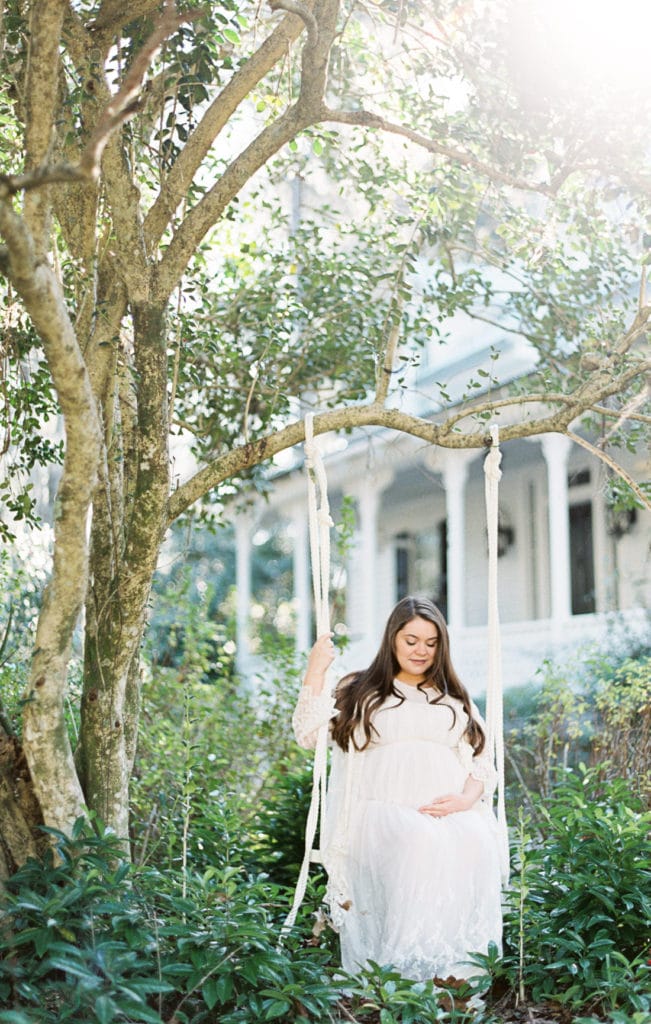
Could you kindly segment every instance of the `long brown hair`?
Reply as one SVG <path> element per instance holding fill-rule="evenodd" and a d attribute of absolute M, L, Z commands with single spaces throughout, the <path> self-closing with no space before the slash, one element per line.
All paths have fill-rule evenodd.
<path fill-rule="evenodd" d="M 373 715 L 391 695 L 403 703 L 404 697 L 394 686 L 394 680 L 400 669 L 395 653 L 395 641 L 397 633 L 416 617 L 431 622 L 436 628 L 438 637 L 433 664 L 418 687 L 433 686 L 440 692 L 429 703 L 436 704 L 447 695 L 458 699 L 462 702 L 469 721 L 465 733 L 476 755 L 483 750 L 485 743 L 484 733 L 479 723 L 473 718 L 470 697 L 467 690 L 455 672 L 450 658 L 449 635 L 444 617 L 436 605 L 429 600 L 408 596 L 399 601 L 389 616 L 379 650 L 371 664 L 366 670 L 350 674 L 339 682 L 336 693 L 336 703 L 339 713 L 332 722 L 332 738 L 342 749 L 348 750 L 350 742 L 358 750 L 366 749 L 376 732 L 372 722 Z M 361 724 L 365 737 L 364 743 L 359 746 L 354 733 Z M 454 709 L 450 707 L 454 724 L 456 717 Z"/>

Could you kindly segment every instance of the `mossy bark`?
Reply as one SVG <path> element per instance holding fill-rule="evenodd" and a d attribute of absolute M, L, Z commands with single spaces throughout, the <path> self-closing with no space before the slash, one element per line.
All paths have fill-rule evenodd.
<path fill-rule="evenodd" d="M 0 727 L 0 884 L 30 857 L 37 857 L 42 852 L 47 840 L 39 828 L 44 823 L 38 801 L 35 795 L 29 770 L 22 747 L 16 738 L 8 735 Z"/>
<path fill-rule="evenodd" d="M 142 303 L 133 309 L 134 330 L 132 396 L 135 400 L 134 443 L 129 442 L 130 430 L 121 435 L 119 451 L 109 445 L 117 463 L 107 468 L 95 498 L 90 561 L 90 581 L 86 612 L 86 639 L 80 739 L 76 760 L 88 807 L 125 840 L 128 834 L 129 781 L 134 760 L 138 721 L 140 676 L 139 653 L 145 626 L 149 594 L 166 525 L 169 488 L 166 325 L 165 307 Z"/>

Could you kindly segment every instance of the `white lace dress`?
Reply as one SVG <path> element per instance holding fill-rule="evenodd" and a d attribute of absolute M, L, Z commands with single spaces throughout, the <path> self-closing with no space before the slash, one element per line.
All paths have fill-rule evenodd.
<path fill-rule="evenodd" d="M 327 896 L 332 919 L 340 931 L 342 967 L 352 974 L 369 960 L 396 968 L 407 978 L 422 980 L 452 975 L 460 979 L 480 972 L 468 962 L 469 952 L 486 952 L 490 941 L 501 943 L 501 875 L 496 823 L 489 801 L 496 775 L 486 755 L 475 756 L 463 734 L 468 720 L 460 700 L 445 697 L 439 704 L 429 704 L 425 692 L 396 680 L 395 686 L 405 700 L 390 697 L 372 718 L 378 734 L 365 751 L 346 753 L 334 744 L 328 788 L 325 834 L 320 845 L 329 880 Z M 316 697 L 303 687 L 292 722 L 300 746 L 313 747 L 318 729 L 336 714 L 333 698 L 324 694 Z M 418 812 L 417 808 L 446 793 L 461 792 L 469 775 L 484 782 L 484 795 L 471 809 L 436 819 Z"/>

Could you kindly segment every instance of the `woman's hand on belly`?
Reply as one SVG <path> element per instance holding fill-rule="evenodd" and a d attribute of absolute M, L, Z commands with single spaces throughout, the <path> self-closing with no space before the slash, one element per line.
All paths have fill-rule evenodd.
<path fill-rule="evenodd" d="M 454 793 L 441 796 L 418 808 L 418 812 L 437 818 L 443 817 L 450 814 L 468 810 L 473 806 L 475 800 L 468 795 L 463 793 Z"/>
<path fill-rule="evenodd" d="M 483 793 L 483 783 L 469 776 L 466 780 L 463 791 L 458 793 L 445 794 L 418 808 L 419 812 L 437 818 L 446 816 L 450 814 L 470 810 Z"/>

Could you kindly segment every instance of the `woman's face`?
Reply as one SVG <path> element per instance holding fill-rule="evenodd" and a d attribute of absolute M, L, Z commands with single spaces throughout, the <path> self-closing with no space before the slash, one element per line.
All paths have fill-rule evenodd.
<path fill-rule="evenodd" d="M 395 678 L 411 685 L 416 685 L 424 679 L 427 673 L 434 663 L 438 641 L 438 629 L 433 623 L 419 617 L 415 617 L 407 623 L 396 633 L 394 643 L 394 653 L 400 669 Z"/>

